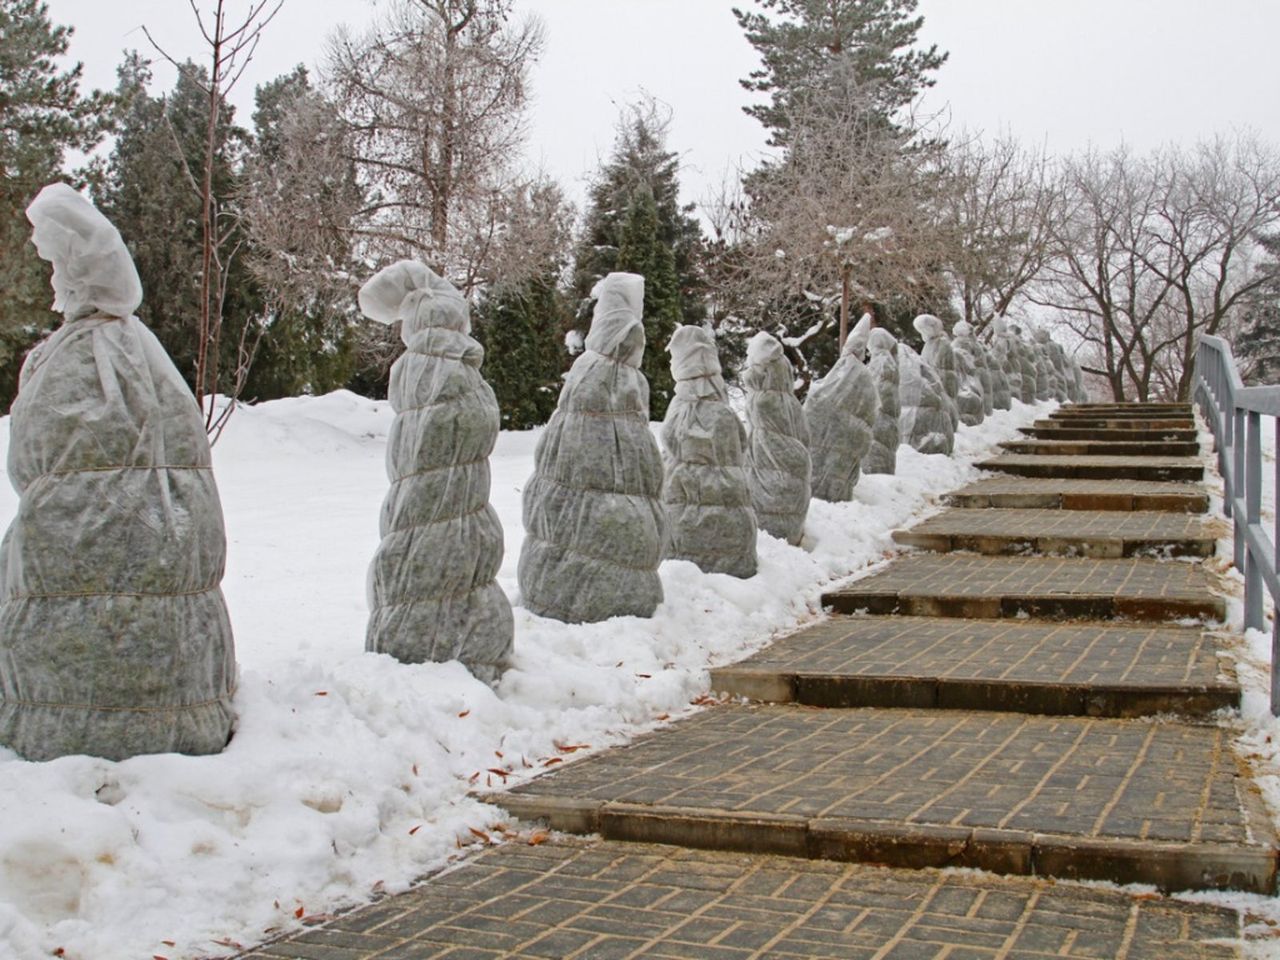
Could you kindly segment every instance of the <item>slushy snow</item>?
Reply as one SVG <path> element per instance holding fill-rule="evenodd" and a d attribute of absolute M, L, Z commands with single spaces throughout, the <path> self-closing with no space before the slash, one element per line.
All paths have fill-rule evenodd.
<path fill-rule="evenodd" d="M 899 449 L 897 475 L 863 476 L 848 504 L 813 501 L 801 548 L 760 533 L 760 573 L 748 580 L 702 573 L 691 562 L 666 561 L 660 571 L 666 598 L 652 619 L 627 618 L 570 626 L 516 609 L 514 662 L 495 693 L 455 662 L 407 665 L 364 651 L 366 567 L 378 544 L 378 508 L 387 490 L 383 456 L 393 416 L 390 406 L 340 391 L 323 397 L 282 400 L 237 410 L 213 455 L 230 540 L 225 588 L 240 664 L 237 732 L 223 755 L 148 755 L 116 763 L 79 755 L 33 764 L 0 747 L 0 956 L 17 960 L 46 958 L 59 947 L 70 960 L 219 956 L 384 892 L 404 890 L 414 879 L 503 835 L 503 812 L 467 797 L 472 788 L 510 785 L 695 710 L 708 693 L 708 667 L 737 661 L 778 635 L 821 617 L 819 597 L 824 585 L 880 564 L 896 551 L 889 533 L 935 508 L 936 497 L 977 477 L 973 462 L 1055 405 L 1015 406 L 959 433 L 955 458 Z M 521 501 L 539 431 L 501 433 L 492 460 L 492 500 L 504 527 L 507 552 L 497 581 L 515 602 Z M 0 488 L 0 524 L 12 520 L 17 495 Z M 0 448 L 8 448 L 8 419 L 0 419 Z"/>

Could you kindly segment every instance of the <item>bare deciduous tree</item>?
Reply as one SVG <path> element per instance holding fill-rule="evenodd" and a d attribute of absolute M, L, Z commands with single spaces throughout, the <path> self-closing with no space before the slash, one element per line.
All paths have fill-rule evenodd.
<path fill-rule="evenodd" d="M 943 216 L 952 250 L 949 267 L 964 320 L 979 332 L 995 317 L 1013 309 L 1039 277 L 1053 252 L 1053 233 L 1062 212 L 1061 184 L 1044 149 L 1025 147 L 1006 135 L 988 143 L 977 137 L 961 138 L 950 145 L 947 155 L 948 189 L 943 192 Z"/>
<path fill-rule="evenodd" d="M 1053 233 L 1058 252 L 1046 270 L 1047 279 L 1034 296 L 1035 302 L 1059 311 L 1087 348 L 1086 371 L 1107 381 L 1114 399 L 1187 398 L 1196 341 L 1200 335 L 1229 332 L 1235 312 L 1266 279 L 1257 266 L 1260 236 L 1280 223 L 1280 156 L 1251 135 L 1201 144 L 1189 152 L 1170 147 L 1144 159 L 1136 159 L 1123 147 L 1105 155 L 1092 151 L 1064 162 L 1062 176 L 1067 211 Z"/>
<path fill-rule="evenodd" d="M 355 161 L 368 202 L 361 212 L 360 233 L 374 260 L 408 255 L 423 260 L 468 294 L 493 277 L 491 256 L 505 227 L 506 197 L 521 184 L 514 165 L 523 138 L 528 69 L 541 50 L 542 28 L 534 17 L 511 23 L 512 0 L 396 0 L 364 36 L 340 31 L 330 42 L 325 72 L 329 88 L 348 125 Z"/>

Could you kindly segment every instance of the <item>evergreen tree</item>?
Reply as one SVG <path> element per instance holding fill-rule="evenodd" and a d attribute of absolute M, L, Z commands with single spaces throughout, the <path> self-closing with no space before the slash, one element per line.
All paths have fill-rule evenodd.
<path fill-rule="evenodd" d="M 627 212 L 617 256 L 616 270 L 645 276 L 643 320 L 646 343 L 641 369 L 650 384 L 650 419 L 662 420 L 675 389 L 666 349 L 671 337 L 681 322 L 681 295 L 673 249 L 663 241 L 657 202 L 648 185 L 642 184 L 636 191 Z"/>
<path fill-rule="evenodd" d="M 55 62 L 66 53 L 72 29 L 51 23 L 46 3 L 35 0 L 0 0 L 0 411 L 6 411 L 16 391 L 17 374 L 27 349 L 59 320 L 50 310 L 52 295 L 49 287 L 47 265 L 38 258 L 30 239 L 31 229 L 22 211 L 44 185 L 64 175 L 63 160 L 65 150 L 88 151 L 102 138 L 110 98 L 96 92 L 84 97 L 80 95 L 81 64 L 59 71 Z"/>
<path fill-rule="evenodd" d="M 1233 346 L 1245 368 L 1244 378 L 1250 383 L 1269 384 L 1280 382 L 1280 232 L 1258 238 L 1267 256 L 1259 268 L 1267 276 L 1265 281 L 1246 302 L 1239 333 L 1234 339 Z"/>
<path fill-rule="evenodd" d="M 679 205 L 678 156 L 666 148 L 667 119 L 653 103 L 633 105 L 619 125 L 612 155 L 591 185 L 585 221 L 575 255 L 572 289 L 577 302 L 574 328 L 585 335 L 592 312 L 591 289 L 608 273 L 619 270 L 646 271 L 622 263 L 623 238 L 635 214 L 643 219 L 653 216 L 652 238 L 634 238 L 630 256 L 633 264 L 643 260 L 671 271 L 674 278 L 646 275 L 646 328 L 649 333 L 645 365 L 646 376 L 652 369 L 650 356 L 660 356 L 663 373 L 657 379 L 670 385 L 670 376 L 665 354 L 666 340 L 655 341 L 655 331 L 648 331 L 650 303 L 659 304 L 666 313 L 657 323 L 668 335 L 681 323 L 701 324 L 706 318 L 706 285 L 701 265 L 704 243 L 701 227 L 693 215 L 694 205 Z M 654 418 L 662 418 L 666 402 L 655 397 L 650 409 Z M 669 256 L 640 251 L 655 244 L 666 249 Z M 637 214 L 636 203 L 641 194 L 647 195 L 643 212 Z M 650 288 L 655 288 L 656 299 L 650 300 Z"/>
<path fill-rule="evenodd" d="M 748 41 L 761 56 L 762 66 L 740 83 L 749 91 L 768 94 L 771 102 L 744 107 L 745 112 L 759 120 L 770 132 L 772 146 L 786 146 L 795 113 L 804 109 L 804 101 L 825 84 L 832 64 L 840 60 L 868 89 L 874 89 L 879 112 L 889 118 L 935 82 L 930 75 L 946 61 L 947 55 L 932 44 L 927 50 L 914 48 L 924 17 L 914 16 L 919 0 L 754 0 L 758 11 L 735 8 L 733 12 Z"/>
<path fill-rule="evenodd" d="M 249 272 L 260 289 L 264 307 L 262 336 L 245 386 L 245 395 L 259 399 L 326 392 L 346 384 L 354 372 L 355 272 L 351 222 L 363 200 L 343 127 L 335 109 L 311 85 L 306 69 L 301 66 L 256 89 L 252 148 L 241 172 L 238 206 L 248 237 L 246 256 Z"/>
<path fill-rule="evenodd" d="M 475 337 L 486 349 L 482 373 L 493 388 L 498 401 L 503 429 L 522 430 L 546 423 L 556 408 L 567 355 L 560 335 L 567 311 L 563 296 L 557 287 L 555 274 L 530 279 L 515 287 L 498 286 L 487 291 L 473 316 Z"/>
<path fill-rule="evenodd" d="M 191 175 L 202 169 L 208 118 L 207 79 L 204 69 L 188 62 L 180 68 L 171 94 L 153 98 L 146 89 L 152 77 L 147 63 L 134 52 L 119 69 L 117 138 L 96 198 L 101 209 L 117 226 L 129 247 L 143 283 L 144 298 L 139 315 L 161 341 L 188 382 L 194 385 L 200 306 L 201 242 L 201 201 Z M 219 346 L 224 371 L 237 369 L 242 344 L 253 345 L 253 319 L 260 309 L 257 293 L 240 257 L 224 263 L 226 289 L 225 324 Z M 232 197 L 236 187 L 236 166 L 247 135 L 233 124 L 233 109 L 226 104 L 220 112 L 213 184 L 215 197 Z M 238 229 L 230 211 L 223 210 L 218 221 L 230 251 L 236 247 Z"/>

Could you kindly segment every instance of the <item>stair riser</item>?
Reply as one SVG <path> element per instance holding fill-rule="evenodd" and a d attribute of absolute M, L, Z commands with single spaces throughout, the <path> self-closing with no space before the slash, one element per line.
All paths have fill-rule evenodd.
<path fill-rule="evenodd" d="M 761 671 L 728 667 L 711 671 L 711 689 L 722 694 L 759 701 L 838 709 L 873 707 L 994 711 L 1056 716 L 1083 716 L 1127 719 L 1160 714 L 1175 714 L 1186 717 L 1204 717 L 1222 709 L 1237 709 L 1241 700 L 1238 686 L 1145 688 L 907 677 L 800 674 L 765 674 Z"/>
<path fill-rule="evenodd" d="M 1105 442 L 1144 443 L 1178 442 L 1183 443 L 1198 443 L 1198 436 L 1194 430 L 1101 430 L 1049 427 L 1024 427 L 1020 432 L 1027 436 L 1042 440 Z"/>
<path fill-rule="evenodd" d="M 1068 441 L 1055 443 L 1031 440 L 1001 442 L 1000 447 L 1012 453 L 1039 456 L 1127 456 L 1150 457 L 1190 457 L 1200 455 L 1199 443 L 1193 442 L 1140 442 Z"/>
<path fill-rule="evenodd" d="M 1123 494 L 1081 494 L 1047 493 L 1043 494 L 1016 494 L 950 495 L 943 498 L 944 503 L 952 507 L 978 509 L 990 508 L 1007 509 L 1061 509 L 1091 511 L 1147 511 L 1200 514 L 1208 511 L 1208 496 L 1203 494 L 1134 496 Z"/>
<path fill-rule="evenodd" d="M 896 593 L 867 593 L 856 594 L 831 593 L 822 595 L 823 606 L 841 614 L 867 613 L 880 616 L 891 615 L 985 619 L 1026 616 L 1038 619 L 1053 620 L 1083 619 L 1170 622 L 1189 618 L 1220 622 L 1226 614 L 1223 602 L 1215 598 L 1200 600 L 1090 596 L 901 596 Z"/>
<path fill-rule="evenodd" d="M 1157 467 L 1137 465 L 1041 464 L 1002 465 L 985 462 L 977 464 L 978 468 L 1002 472 L 1010 475 L 1032 478 L 1170 481 L 1203 481 L 1205 469 L 1201 466 L 1177 466 Z"/>
<path fill-rule="evenodd" d="M 595 833 L 608 840 L 852 862 L 864 862 L 909 869 L 967 868 L 1011 875 L 1148 884 L 1167 892 L 1183 890 L 1234 890 L 1271 895 L 1276 884 L 1276 857 L 1274 851 L 1217 845 L 1092 839 L 1017 830 L 778 815 L 753 815 L 623 803 L 605 803 L 570 809 L 529 798 L 500 794 L 481 798 L 500 805 L 519 819 L 545 822 L 551 829 L 579 833 Z"/>
<path fill-rule="evenodd" d="M 1131 540 L 1079 538 L 919 534 L 898 530 L 892 535 L 896 543 L 936 552 L 966 551 L 986 555 L 1018 555 L 1075 556 L 1096 559 L 1117 559 L 1156 555 L 1174 557 L 1209 557 L 1215 553 L 1215 541 L 1208 538 L 1181 539 Z"/>

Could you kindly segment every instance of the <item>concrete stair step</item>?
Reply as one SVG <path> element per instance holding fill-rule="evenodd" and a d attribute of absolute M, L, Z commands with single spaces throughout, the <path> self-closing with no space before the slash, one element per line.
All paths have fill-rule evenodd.
<path fill-rule="evenodd" d="M 398 896 L 389 897 L 246 954 L 242 960 L 346 960 L 454 958 L 578 958 L 582 960 L 629 957 L 736 960 L 765 956 L 794 960 L 947 957 L 957 960 L 1126 957 L 1130 960 L 1228 960 L 1238 958 L 1242 924 L 1238 911 L 1220 906 L 1043 879 L 881 868 L 869 865 L 560 837 L 534 846 L 522 838 L 491 848 Z"/>
<path fill-rule="evenodd" d="M 1198 441 L 1121 441 L 1099 440 L 1033 439 L 1004 441 L 998 446 L 1012 453 L 1054 457 L 1096 456 L 1111 457 L 1194 457 L 1199 455 L 1200 447 Z"/>
<path fill-rule="evenodd" d="M 1142 432 L 1157 430 L 1197 430 L 1194 421 L 1187 419 L 1144 418 L 1134 419 L 1099 417 L 1078 417 L 1060 418 L 1055 417 L 1033 421 L 1033 427 L 1048 427 L 1099 430 L 1130 430 Z"/>
<path fill-rule="evenodd" d="M 823 593 L 822 604 L 837 613 L 979 618 L 1029 617 L 1054 620 L 1075 619 L 1166 621 L 1194 618 L 1220 622 L 1225 616 L 1225 602 L 1211 591 L 1207 575 L 1197 563 L 1143 559 L 1102 559 L 986 556 L 920 553 L 899 557 L 884 569 Z"/>
<path fill-rule="evenodd" d="M 904 530 L 895 531 L 892 538 L 900 544 L 939 552 L 966 551 L 990 555 L 1015 554 L 1072 555 L 1096 558 L 1120 558 L 1158 552 L 1177 557 L 1208 557 L 1214 554 L 1216 537 L 1205 521 L 1192 515 L 1158 512 L 1075 511 L 1026 509 L 971 509 L 953 508 Z"/>
<path fill-rule="evenodd" d="M 713 708 L 625 746 L 591 756 L 487 799 L 523 820 L 543 820 L 555 829 L 622 840 L 921 868 L 966 867 L 1006 874 L 1151 884 L 1164 890 L 1231 889 L 1270 894 L 1276 889 L 1276 838 L 1256 786 L 1232 749 L 1233 731 L 1212 726 L 1113 719 L 1030 716 L 1012 713 L 899 709 L 816 710 L 787 705 L 726 705 Z"/>
<path fill-rule="evenodd" d="M 1040 440 L 1089 441 L 1109 441 L 1139 443 L 1168 441 L 1185 442 L 1198 442 L 1198 433 L 1192 429 L 1147 430 L 1127 429 L 1092 429 L 1055 425 L 1047 426 L 1035 426 L 1019 428 L 1023 434 Z"/>
<path fill-rule="evenodd" d="M 1167 415 L 1184 416 L 1194 416 L 1194 407 L 1189 403 L 1065 403 L 1054 412 L 1067 416 L 1072 416 L 1076 413 L 1121 413 L 1125 416 L 1162 416 Z"/>
<path fill-rule="evenodd" d="M 1178 481 L 1201 481 L 1204 477 L 1204 466 L 1200 458 L 1152 457 L 1126 457 L 1089 455 L 1065 456 L 1041 456 L 1028 454 L 1006 453 L 975 464 L 981 469 L 995 471 L 1023 477 L 1107 480 Z"/>
<path fill-rule="evenodd" d="M 995 477 L 977 481 L 943 497 L 943 502 L 951 506 L 965 508 L 1057 509 L 1097 511 L 1160 511 L 1203 514 L 1208 511 L 1208 494 L 1198 485 L 1188 483 L 1123 480 L 1119 481 L 1058 478 L 1039 479 L 1033 478 Z"/>
<path fill-rule="evenodd" d="M 745 661 L 711 670 L 711 689 L 717 693 L 762 701 L 832 708 L 899 707 L 1009 711 L 1034 714 L 1123 717 L 1170 713 L 1195 718 L 1240 705 L 1240 690 L 1228 659 L 1219 655 L 1213 634 L 1197 628 L 1096 622 L 1060 624 L 1015 620 L 973 620 L 867 616 L 833 618 L 776 640 Z"/>

